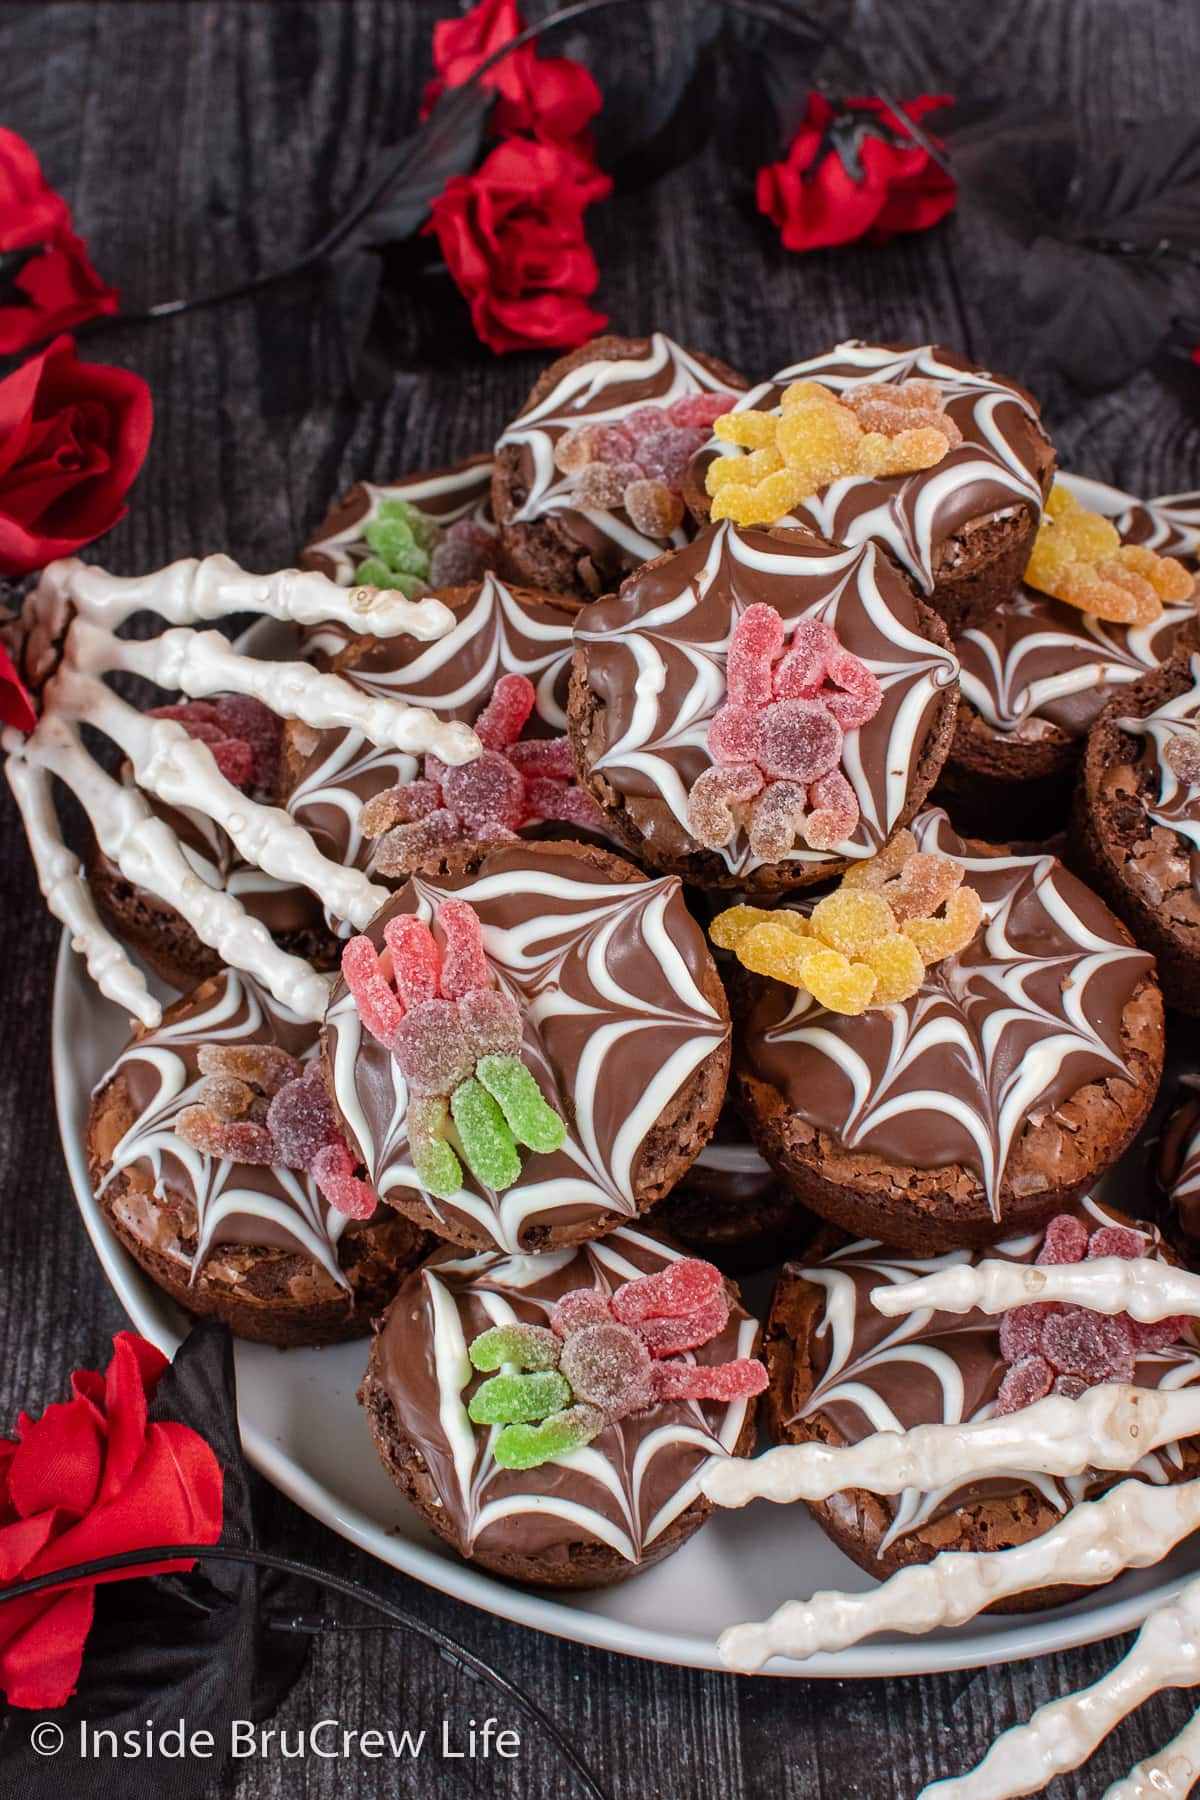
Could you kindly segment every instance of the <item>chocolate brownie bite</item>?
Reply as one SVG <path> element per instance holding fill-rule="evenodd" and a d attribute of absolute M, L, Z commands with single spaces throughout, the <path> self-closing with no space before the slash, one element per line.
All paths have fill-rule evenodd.
<path fill-rule="evenodd" d="M 553 363 L 540 377 L 522 411 L 498 439 L 492 494 L 504 552 L 514 577 L 532 586 L 572 593 L 585 600 L 611 589 L 628 571 L 687 540 L 693 526 L 681 498 L 683 473 L 691 456 L 707 441 L 713 420 L 747 387 L 743 377 L 714 358 L 685 349 L 658 332 L 647 338 L 600 337 Z"/>
<path fill-rule="evenodd" d="M 801 1254 L 820 1225 L 756 1149 L 734 1109 L 726 1105 L 713 1135 L 675 1189 L 654 1208 L 649 1222 L 668 1239 L 694 1255 L 709 1260 L 727 1274 L 740 1276 Z"/>
<path fill-rule="evenodd" d="M 618 593 L 583 610 L 576 624 L 569 727 L 580 775 L 614 830 L 639 860 L 707 888 L 768 892 L 825 881 L 877 850 L 921 806 L 948 752 L 957 701 L 957 666 L 943 626 L 872 544 L 842 548 L 798 530 L 741 530 L 724 521 L 629 576 Z"/>
<path fill-rule="evenodd" d="M 491 510 L 492 456 L 487 452 L 446 467 L 418 472 L 381 485 L 361 480 L 329 512 L 302 553 L 299 566 L 322 574 L 345 587 L 361 584 L 397 588 L 413 597 L 441 588 L 471 585 L 499 563 L 499 543 Z M 337 655 L 352 635 L 338 623 L 328 622 L 305 628 L 301 638 L 305 653 L 321 660 Z"/>
<path fill-rule="evenodd" d="M 1156 957 L 1169 1005 L 1186 1014 L 1200 1016 L 1200 654 L 1175 655 L 1165 666 L 1117 694 L 1090 731 L 1075 805 L 1074 848 L 1083 868 L 1139 943 Z"/>
<path fill-rule="evenodd" d="M 250 917 L 264 924 L 280 947 L 322 968 L 333 967 L 337 948 L 319 901 L 307 890 L 246 863 L 223 828 L 200 811 L 172 806 L 152 795 L 144 796 L 151 810 L 177 837 L 185 857 L 200 880 L 235 897 Z M 103 853 L 93 834 L 83 854 L 88 884 L 104 924 L 160 977 L 182 993 L 222 968 L 219 954 L 203 942 L 176 909 L 132 881 Z M 228 695 L 205 701 L 188 700 L 155 710 L 156 715 L 172 718 L 212 747 L 223 773 L 254 800 L 272 803 L 277 797 L 283 722 L 263 704 L 249 697 Z M 131 771 L 125 767 L 122 779 L 131 780 Z"/>
<path fill-rule="evenodd" d="M 87 1133 L 88 1157 L 98 1205 L 117 1238 L 152 1281 L 189 1314 L 220 1317 L 237 1336 L 279 1346 L 322 1345 L 364 1335 L 405 1274 L 431 1250 L 435 1241 L 389 1208 L 377 1207 L 369 1218 L 349 1218 L 327 1201 L 310 1172 L 269 1162 L 238 1160 L 267 1133 L 268 1091 L 273 1085 L 314 1066 L 318 1029 L 286 1012 L 248 976 L 229 970 L 208 979 L 166 1011 L 161 1025 L 138 1033 L 96 1088 Z M 222 1123 L 241 1127 L 242 1151 L 220 1147 Z M 209 1150 L 198 1147 L 196 1116 L 217 1133 Z M 245 1100 L 245 1110 L 229 1120 L 213 1114 L 214 1104 L 228 1113 L 232 1097 Z"/>
<path fill-rule="evenodd" d="M 785 390 L 814 383 L 840 401 L 836 431 L 820 430 L 823 456 L 836 439 L 832 479 L 816 450 L 802 458 L 792 445 L 787 458 L 811 470 L 812 486 L 792 481 L 803 496 L 776 507 L 776 490 L 765 488 L 752 520 L 743 510 L 730 516 L 767 524 L 798 522 L 841 544 L 873 543 L 886 553 L 954 634 L 1007 598 L 1021 577 L 1052 479 L 1054 457 L 1035 399 L 1016 384 L 972 365 L 956 353 L 937 346 L 875 345 L 852 339 L 821 355 L 792 365 L 748 392 L 734 411 L 782 415 Z M 685 481 L 685 498 L 699 518 L 710 516 L 713 487 L 728 477 L 711 472 L 716 457 L 744 455 L 749 446 L 718 437 L 692 463 Z M 922 442 L 904 438 L 909 431 L 925 434 Z M 868 433 L 865 456 L 859 440 Z"/>
<path fill-rule="evenodd" d="M 1050 855 L 1016 856 L 957 836 L 943 812 L 929 809 L 912 826 L 918 853 L 953 860 L 976 899 L 980 923 L 964 946 L 928 964 L 908 998 L 874 1005 L 847 990 L 857 1011 L 832 1010 L 805 988 L 740 970 L 731 990 L 736 1017 L 734 1091 L 761 1150 L 812 1210 L 843 1229 L 923 1253 L 985 1243 L 1015 1229 L 1034 1229 L 1086 1192 L 1131 1142 L 1153 1103 L 1163 1062 L 1163 1010 L 1153 964 L 1094 893 Z"/>
<path fill-rule="evenodd" d="M 474 1249 L 553 1250 L 595 1237 L 648 1208 L 673 1188 L 712 1133 L 724 1096 L 729 1058 L 728 1009 L 703 933 L 687 911 L 678 881 L 650 881 L 612 853 L 582 844 L 517 842 L 455 850 L 408 881 L 347 950 L 324 1025 L 329 1086 L 348 1139 L 381 1198 L 441 1237 Z M 490 1081 L 505 1120 L 479 1094 L 494 1048 L 474 1022 L 482 1009 L 499 1012 L 510 1080 Z M 534 1115 L 531 1133 L 509 1109 L 509 1090 L 525 1092 Z M 399 998 L 392 997 L 371 948 L 388 951 Z M 482 1140 L 476 1151 L 466 1135 L 472 1127 Z"/>
<path fill-rule="evenodd" d="M 756 1393 L 765 1386 L 765 1372 L 754 1358 L 760 1331 L 714 1268 L 688 1260 L 641 1232 L 622 1227 L 599 1241 L 538 1260 L 494 1252 L 463 1258 L 442 1250 L 404 1283 L 378 1329 L 360 1397 L 384 1468 L 431 1527 L 461 1558 L 510 1579 L 558 1589 L 596 1588 L 634 1576 L 680 1547 L 713 1511 L 699 1491 L 699 1477 L 711 1456 L 746 1455 L 752 1445 Z M 703 1298 L 704 1315 L 681 1316 L 689 1295 Z"/>
<path fill-rule="evenodd" d="M 1022 1378 L 1012 1376 L 1013 1358 L 1025 1348 L 1020 1315 L 1057 1314 L 1049 1332 L 1041 1325 L 1040 1378 L 1030 1391 L 1079 1393 L 1098 1380 L 1128 1380 L 1140 1388 L 1174 1390 L 1200 1382 L 1200 1354 L 1179 1319 L 1148 1327 L 1063 1307 L 1023 1308 L 1001 1320 L 976 1311 L 955 1315 L 924 1310 L 900 1319 L 883 1317 L 870 1301 L 873 1288 L 920 1278 L 954 1263 L 978 1261 L 980 1252 L 957 1251 L 948 1257 L 906 1255 L 874 1242 L 860 1240 L 783 1271 L 767 1325 L 765 1354 L 772 1381 L 766 1404 L 773 1436 L 780 1443 L 860 1444 L 878 1431 L 983 1420 L 1018 1408 Z M 842 1551 L 878 1580 L 947 1551 L 992 1551 L 1023 1544 L 1047 1531 L 1071 1508 L 1130 1478 L 1175 1484 L 1200 1473 L 1200 1441 L 1189 1439 L 1153 1451 L 1130 1473 L 1093 1470 L 1072 1478 L 1020 1473 L 966 1478 L 930 1493 L 911 1488 L 890 1497 L 852 1488 L 809 1506 L 813 1516 Z M 1078 1238 L 1078 1256 L 1112 1254 L 1174 1260 L 1155 1226 L 1131 1221 L 1093 1198 L 1085 1198 L 1057 1230 Z M 1055 1585 L 1002 1600 L 994 1610 L 1019 1611 L 1062 1603 L 1079 1590 Z M 999 1242 L 986 1255 L 1006 1261 L 1032 1263 L 1044 1252 L 1044 1236 L 1039 1234 Z M 1101 1362 L 1077 1354 L 1091 1335 L 1063 1329 L 1081 1319 L 1095 1320 L 1106 1349 Z"/>

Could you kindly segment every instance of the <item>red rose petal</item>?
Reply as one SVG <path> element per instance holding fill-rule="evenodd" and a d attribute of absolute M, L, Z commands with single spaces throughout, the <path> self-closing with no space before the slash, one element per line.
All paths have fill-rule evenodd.
<path fill-rule="evenodd" d="M 86 1637 L 92 1623 L 94 1591 L 90 1585 L 81 1585 L 49 1597 L 37 1596 L 0 1607 L 0 1686 L 11 1705 L 43 1712 L 64 1705 L 74 1690 L 79 1674 Z"/>
<path fill-rule="evenodd" d="M 104 1440 L 89 1403 L 81 1397 L 52 1405 L 36 1421 L 23 1414 L 18 1423 L 20 1445 L 9 1467 L 9 1490 L 12 1501 L 22 1518 L 54 1508 L 81 1515 L 92 1505 L 98 1493 L 104 1458 Z"/>

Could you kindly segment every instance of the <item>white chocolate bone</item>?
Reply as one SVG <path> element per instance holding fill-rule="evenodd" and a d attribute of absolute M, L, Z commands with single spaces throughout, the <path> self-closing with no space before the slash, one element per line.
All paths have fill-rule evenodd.
<path fill-rule="evenodd" d="M 1200 1389 L 1166 1389 L 1107 1384 L 1090 1388 L 1076 1399 L 1052 1395 L 1008 1415 L 961 1423 L 920 1425 L 905 1432 L 877 1431 L 848 1446 L 830 1446 L 814 1442 L 776 1447 L 753 1459 L 715 1459 L 705 1471 L 700 1485 L 707 1498 L 724 1507 L 741 1507 L 757 1497 L 785 1504 L 797 1500 L 818 1501 L 855 1487 L 877 1494 L 898 1494 L 909 1488 L 936 1492 L 962 1481 L 1021 1471 L 1062 1477 L 1081 1474 L 1089 1468 L 1128 1471 L 1153 1449 L 1200 1433 Z"/>
<path fill-rule="evenodd" d="M 1173 1602 L 1149 1614 L 1128 1654 L 1107 1674 L 1089 1688 L 1041 1706 L 1028 1722 L 1002 1733 L 979 1765 L 967 1775 L 933 1783 L 924 1789 L 919 1800 L 1005 1800 L 1040 1791 L 1055 1774 L 1078 1767 L 1122 1718 L 1157 1690 L 1167 1686 L 1193 1686 L 1200 1682 L 1200 1579 L 1190 1582 Z M 1155 1793 L 1187 1792 L 1187 1788 L 1151 1789 Z"/>
<path fill-rule="evenodd" d="M 806 1602 L 788 1601 L 764 1622 L 737 1625 L 723 1632 L 717 1645 L 723 1660 L 738 1671 L 755 1672 L 775 1655 L 804 1659 L 817 1653 L 842 1649 L 886 1628 L 917 1635 L 941 1626 L 961 1624 L 1000 1598 L 1059 1583 L 1093 1585 L 1108 1582 L 1125 1568 L 1147 1566 L 1160 1560 L 1173 1545 L 1200 1526 L 1200 1480 L 1160 1487 L 1144 1481 L 1126 1480 L 1096 1501 L 1078 1503 L 1048 1531 L 1020 1546 L 990 1552 L 943 1552 L 928 1564 L 906 1567 L 867 1593 L 820 1592 Z"/>
<path fill-rule="evenodd" d="M 1103 1800 L 1185 1800 L 1200 1777 L 1200 1713 L 1194 1715 L 1181 1732 L 1159 1751 L 1140 1761 L 1128 1776 L 1113 1783 L 1106 1791 Z"/>
<path fill-rule="evenodd" d="M 1032 1302 L 1059 1301 L 1107 1314 L 1127 1312 L 1138 1322 L 1151 1322 L 1177 1314 L 1200 1316 L 1200 1277 L 1153 1258 L 1102 1257 L 1078 1263 L 1029 1265 L 989 1258 L 975 1265 L 961 1264 L 913 1281 L 879 1286 L 872 1290 L 871 1301 L 884 1316 L 898 1316 L 926 1308 L 958 1315 L 975 1309 L 992 1316 Z"/>

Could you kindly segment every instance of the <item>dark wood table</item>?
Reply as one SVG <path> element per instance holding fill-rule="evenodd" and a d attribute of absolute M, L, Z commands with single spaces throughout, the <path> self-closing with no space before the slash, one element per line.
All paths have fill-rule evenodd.
<path fill-rule="evenodd" d="M 51 181 L 69 196 L 98 266 L 134 306 L 219 287 L 290 260 L 350 198 L 369 151 L 409 130 L 428 68 L 429 27 L 447 5 L 381 0 L 317 4 L 123 3 L 6 5 L 0 11 L 1 121 L 34 142 Z M 120 573 L 153 569 L 177 556 L 225 550 L 251 569 L 287 564 L 332 497 L 359 476 L 380 478 L 484 448 L 527 391 L 539 359 L 472 351 L 465 337 L 417 354 L 384 396 L 361 404 L 350 394 L 327 289 L 313 278 L 173 322 L 110 330 L 88 352 L 138 369 L 154 390 L 155 438 L 127 520 L 92 554 Z M 1123 1650 L 1118 1642 L 1003 1668 L 878 1683 L 744 1679 L 653 1665 L 560 1642 L 473 1611 L 372 1563 L 263 1485 L 265 1542 L 357 1576 L 473 1645 L 520 1681 L 573 1736 L 613 1800 L 859 1796 L 900 1800 L 973 1762 L 996 1733 L 1055 1695 L 1095 1680 Z M 940 340 L 982 352 L 979 321 L 963 311 L 964 259 L 990 251 L 1003 284 L 1019 273 L 963 219 L 890 250 L 788 259 L 731 192 L 711 151 L 698 163 L 590 215 L 605 307 L 618 331 L 660 328 L 758 374 L 845 335 Z M 58 931 L 42 908 L 9 793 L 0 783 L 0 909 L 6 944 L 0 1070 L 0 1428 L 62 1394 L 68 1369 L 99 1360 L 123 1320 L 76 1214 L 56 1135 L 49 1068 L 49 997 Z M 849 7 L 843 20 L 884 88 L 979 97 L 1002 94 L 1071 112 L 1094 145 L 1110 142 L 1114 122 L 1195 108 L 1200 9 L 1177 0 L 931 1 Z M 422 1650 L 372 1634 L 323 1638 L 277 1721 L 291 1729 L 331 1715 L 352 1726 L 490 1713 L 492 1698 Z M 1066 464 L 1145 494 L 1200 485 L 1200 417 L 1149 373 L 1118 391 L 1084 401 L 1046 394 L 1049 422 Z M 240 1776 L 239 1796 L 567 1795 L 567 1777 L 535 1741 L 511 1764 L 256 1763 Z M 1055 1796 L 1094 1795 L 1182 1725 L 1191 1702 L 1180 1693 L 1158 1697 L 1105 1744 L 1085 1773 L 1053 1784 Z M 592 31 L 602 78 L 649 54 L 664 73 L 690 9 L 668 0 L 648 24 L 623 12 Z M 780 1597 L 806 1586 L 800 1569 L 780 1572 Z"/>

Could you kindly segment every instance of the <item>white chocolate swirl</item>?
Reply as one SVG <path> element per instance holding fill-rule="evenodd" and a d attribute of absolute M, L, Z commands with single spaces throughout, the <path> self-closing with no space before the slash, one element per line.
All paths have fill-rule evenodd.
<path fill-rule="evenodd" d="M 1116 722 L 1121 730 L 1132 736 L 1144 738 L 1160 782 L 1157 799 L 1145 806 L 1150 821 L 1187 839 L 1194 852 L 1200 851 L 1200 787 L 1180 775 L 1167 755 L 1171 745 L 1178 741 L 1194 751 L 1200 748 L 1200 654 L 1193 653 L 1187 661 L 1192 685 L 1144 717 L 1122 717 Z"/>

